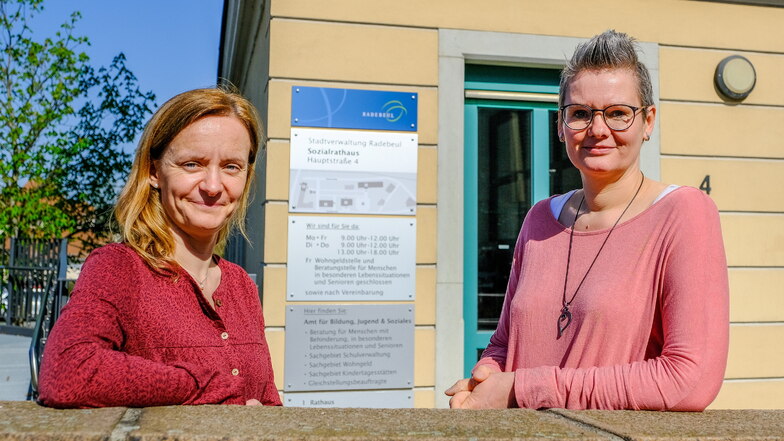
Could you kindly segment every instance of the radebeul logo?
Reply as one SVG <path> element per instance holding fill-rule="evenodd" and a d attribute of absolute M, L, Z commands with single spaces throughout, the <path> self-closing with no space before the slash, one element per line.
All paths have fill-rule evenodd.
<path fill-rule="evenodd" d="M 373 118 L 383 118 L 392 123 L 396 122 L 407 114 L 407 110 L 400 100 L 390 100 L 382 106 L 381 111 L 363 111 L 361 115 L 362 117 Z"/>
<path fill-rule="evenodd" d="M 384 113 L 388 114 L 387 121 L 391 122 L 395 122 L 397 121 L 407 114 L 407 110 L 400 100 L 393 100 L 386 103 L 381 107 Z"/>

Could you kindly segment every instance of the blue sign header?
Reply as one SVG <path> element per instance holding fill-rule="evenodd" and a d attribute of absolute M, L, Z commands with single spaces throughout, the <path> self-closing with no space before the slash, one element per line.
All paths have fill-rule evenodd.
<path fill-rule="evenodd" d="M 365 90 L 310 87 L 292 86 L 292 97 L 291 127 L 310 127 L 400 131 L 417 131 L 418 93 Z"/>

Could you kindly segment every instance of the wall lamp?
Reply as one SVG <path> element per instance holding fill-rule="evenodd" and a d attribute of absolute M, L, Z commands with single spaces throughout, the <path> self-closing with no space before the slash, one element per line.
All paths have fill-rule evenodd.
<path fill-rule="evenodd" d="M 753 64 L 746 58 L 739 55 L 734 55 L 724 58 L 717 66 L 714 78 L 715 84 L 721 95 L 731 100 L 739 101 L 745 99 L 752 91 L 756 82 L 756 74 Z"/>

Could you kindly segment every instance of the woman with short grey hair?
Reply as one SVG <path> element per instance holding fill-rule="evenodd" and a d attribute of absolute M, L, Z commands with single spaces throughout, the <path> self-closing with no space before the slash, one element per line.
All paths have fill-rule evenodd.
<path fill-rule="evenodd" d="M 625 34 L 609 30 L 580 45 L 562 72 L 557 132 L 582 180 L 582 188 L 539 202 L 528 212 L 517 242 L 502 313 L 497 329 L 469 379 L 460 380 L 446 392 L 453 408 L 503 408 L 507 407 L 593 409 L 703 410 L 716 396 L 723 380 L 728 348 L 728 277 L 717 208 L 709 197 L 697 189 L 664 184 L 645 177 L 640 168 L 640 152 L 653 131 L 656 113 L 648 70 L 638 59 L 634 40 Z"/>

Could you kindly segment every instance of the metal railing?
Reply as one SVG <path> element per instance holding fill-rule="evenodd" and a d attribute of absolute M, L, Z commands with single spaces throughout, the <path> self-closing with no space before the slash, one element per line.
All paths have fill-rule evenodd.
<path fill-rule="evenodd" d="M 45 240 L 37 240 L 12 238 L 7 253 L 7 264 L 0 265 L 0 306 L 2 331 L 24 335 L 30 335 L 41 310 L 44 293 L 55 290 L 57 278 L 65 278 L 67 265 L 67 239 Z"/>
<path fill-rule="evenodd" d="M 31 373 L 31 386 L 29 398 L 35 398 L 37 391 L 38 370 L 46 339 L 59 315 L 62 306 L 66 300 L 73 281 L 66 278 L 67 266 L 67 239 L 44 240 L 11 238 L 10 247 L 2 253 L 3 263 L 0 267 L 0 332 L 23 335 L 32 337 L 29 353 Z"/>
<path fill-rule="evenodd" d="M 3 307 L 5 311 L 5 326 L 10 327 L 17 327 L 20 334 L 30 334 L 26 330 L 31 331 L 42 305 L 42 300 L 46 293 L 54 288 L 57 271 L 57 267 L 40 267 L 18 266 L 0 266 L 0 271 L 4 272 L 5 283 L 3 289 L 4 298 Z"/>
<path fill-rule="evenodd" d="M 43 355 L 44 346 L 54 324 L 59 317 L 62 307 L 67 302 L 75 280 L 63 278 L 58 278 L 55 289 L 45 292 L 42 299 L 41 308 L 38 315 L 33 332 L 31 344 L 29 350 L 29 356 L 31 376 L 30 391 L 31 399 L 36 399 L 38 394 L 38 374 Z"/>

